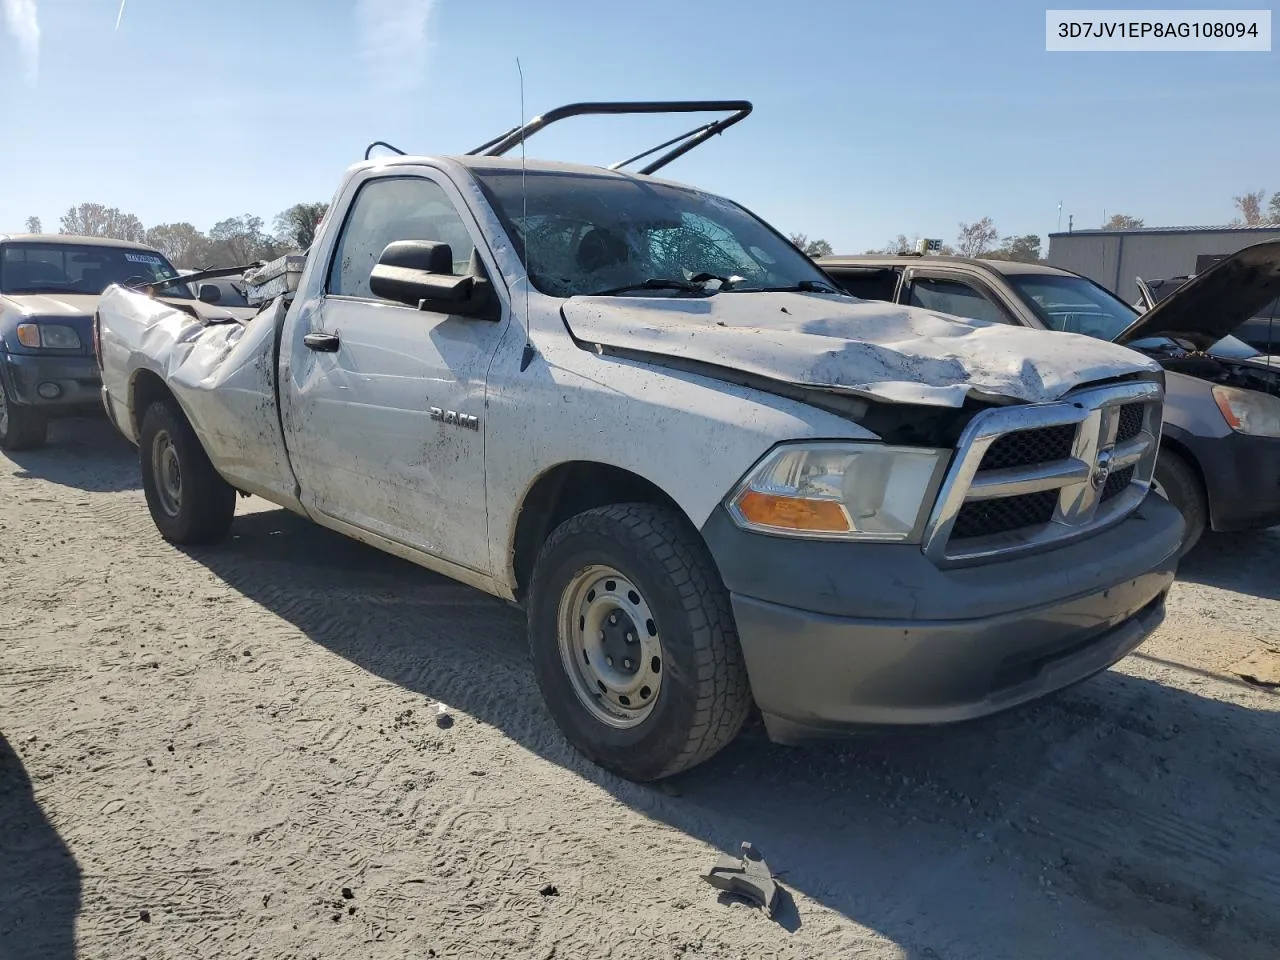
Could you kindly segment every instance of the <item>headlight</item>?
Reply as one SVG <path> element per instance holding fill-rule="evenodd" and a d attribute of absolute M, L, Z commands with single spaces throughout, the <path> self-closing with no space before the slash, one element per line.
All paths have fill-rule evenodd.
<path fill-rule="evenodd" d="M 728 500 L 728 510 L 739 527 L 760 532 L 807 538 L 918 542 L 925 515 L 937 490 L 950 451 L 878 444 L 829 442 L 778 447 L 755 466 Z"/>
<path fill-rule="evenodd" d="M 1238 433 L 1255 436 L 1280 438 L 1280 399 L 1260 392 L 1223 386 L 1213 386 L 1213 394 L 1219 408 L 1228 424 Z"/>
<path fill-rule="evenodd" d="M 81 345 L 77 332 L 73 328 L 63 325 L 28 323 L 22 323 L 17 326 L 17 337 L 21 344 L 30 348 L 68 349 L 79 349 Z"/>

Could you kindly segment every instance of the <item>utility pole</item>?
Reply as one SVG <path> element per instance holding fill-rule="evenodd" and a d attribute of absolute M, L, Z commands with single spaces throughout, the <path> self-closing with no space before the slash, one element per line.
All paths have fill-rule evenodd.
<path fill-rule="evenodd" d="M 1063 204 L 1059 200 L 1057 207 L 1058 214 L 1057 223 L 1057 232 L 1061 232 L 1061 225 Z"/>

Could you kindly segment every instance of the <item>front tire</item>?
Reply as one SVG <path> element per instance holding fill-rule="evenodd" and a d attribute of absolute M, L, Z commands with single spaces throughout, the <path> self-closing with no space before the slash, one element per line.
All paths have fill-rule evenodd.
<path fill-rule="evenodd" d="M 165 539 L 176 544 L 191 545 L 213 543 L 226 536 L 234 515 L 236 491 L 216 472 L 187 419 L 171 400 L 153 402 L 143 415 L 139 447 L 144 493 L 154 522 Z"/>
<path fill-rule="evenodd" d="M 529 634 L 535 676 L 551 714 L 569 741 L 592 761 L 628 779 L 643 782 L 669 776 L 708 759 L 737 736 L 752 702 L 728 596 L 705 545 L 683 517 L 668 508 L 647 504 L 622 504 L 593 509 L 570 519 L 554 531 L 542 549 L 534 569 L 529 607 Z"/>
<path fill-rule="evenodd" d="M 1153 478 L 1155 491 L 1179 510 L 1186 524 L 1186 532 L 1178 553 L 1179 558 L 1183 557 L 1197 545 L 1208 525 L 1208 505 L 1204 488 L 1195 470 L 1180 456 L 1166 449 L 1160 451 Z"/>
<path fill-rule="evenodd" d="M 48 423 L 46 418 L 28 407 L 12 403 L 6 396 L 3 385 L 0 383 L 0 449 L 18 451 L 40 447 L 46 443 Z"/>

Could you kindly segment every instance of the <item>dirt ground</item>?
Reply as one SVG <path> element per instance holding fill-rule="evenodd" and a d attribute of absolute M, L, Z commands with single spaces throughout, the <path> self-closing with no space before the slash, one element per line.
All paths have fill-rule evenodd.
<path fill-rule="evenodd" d="M 1280 957 L 1280 695 L 1237 678 L 1230 667 L 1280 645 L 1280 532 L 1208 541 L 1185 562 L 1164 628 L 1118 668 L 1032 708 L 960 728 L 872 738 L 802 750 L 774 747 L 752 732 L 710 763 L 657 788 L 632 785 L 592 768 L 565 745 L 542 707 L 527 664 L 520 615 L 509 607 L 252 500 L 242 502 L 231 540 L 218 548 L 178 551 L 156 535 L 138 488 L 137 454 L 100 422 L 59 424 L 49 448 L 0 460 L 0 959 L 204 957 L 908 958 L 912 960 L 1219 957 L 1246 960 Z M 778 921 L 718 896 L 698 874 L 745 839 L 759 846 L 790 892 Z M 439 724 L 436 703 L 448 704 L 452 725 Z"/>

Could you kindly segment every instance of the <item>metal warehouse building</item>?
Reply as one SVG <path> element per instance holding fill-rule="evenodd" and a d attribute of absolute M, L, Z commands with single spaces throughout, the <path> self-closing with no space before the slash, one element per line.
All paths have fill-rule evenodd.
<path fill-rule="evenodd" d="M 1195 274 L 1219 259 L 1254 243 L 1280 237 L 1280 224 L 1267 227 L 1187 227 L 1079 230 L 1049 234 L 1048 264 L 1088 276 L 1132 304 L 1139 296 L 1135 278 L 1156 279 Z"/>

